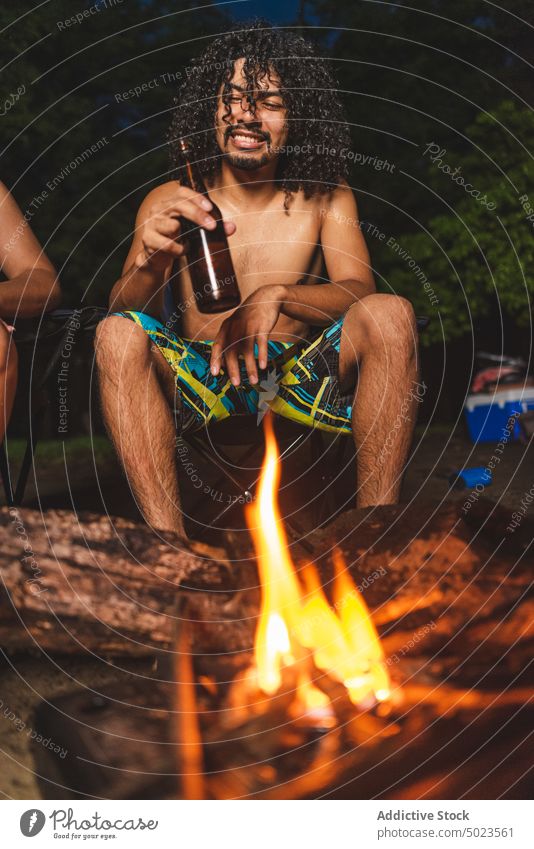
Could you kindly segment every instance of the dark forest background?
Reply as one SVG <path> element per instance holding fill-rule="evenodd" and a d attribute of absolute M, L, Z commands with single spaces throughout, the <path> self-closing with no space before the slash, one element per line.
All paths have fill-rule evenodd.
<path fill-rule="evenodd" d="M 162 0 L 103 0 L 93 3 L 54 1 L 41 4 L 23 1 L 0 4 L 2 98 L 0 175 L 23 209 L 32 211 L 31 225 L 60 271 L 66 304 L 104 304 L 124 259 L 137 207 L 150 188 L 169 177 L 165 135 L 177 79 L 183 79 L 190 61 L 217 33 L 259 13 L 277 25 L 299 27 L 333 66 L 343 94 L 356 152 L 392 163 L 392 170 L 354 163 L 351 175 L 380 289 L 404 294 L 432 321 L 424 336 L 424 367 L 436 389 L 442 416 L 455 417 L 470 376 L 475 348 L 529 355 L 531 344 L 531 299 L 534 286 L 533 227 L 519 198 L 527 194 L 534 207 L 533 116 L 534 11 L 530 0 L 509 0 L 501 5 L 479 0 L 408 0 L 404 2 L 316 0 L 304 3 L 232 2 L 217 4 Z M 440 146 L 442 161 L 462 175 L 495 209 L 472 197 L 424 153 L 430 143 Z M 413 259 L 427 278 L 438 301 L 431 302 L 408 260 Z M 60 24 L 84 9 L 98 6 L 100 10 L 68 28 Z M 98 149 L 62 178 L 70 163 L 94 144 Z M 156 79 L 141 95 L 122 99 L 116 96 Z M 391 236 L 404 254 L 386 245 Z M 382 241 L 372 234 L 374 228 L 387 235 Z"/>

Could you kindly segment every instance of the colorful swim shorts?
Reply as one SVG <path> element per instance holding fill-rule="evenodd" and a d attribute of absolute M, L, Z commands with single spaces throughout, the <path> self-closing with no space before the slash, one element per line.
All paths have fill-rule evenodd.
<path fill-rule="evenodd" d="M 338 433 L 351 433 L 351 415 L 352 393 L 346 397 L 340 393 L 338 375 L 339 354 L 343 317 L 311 339 L 294 344 L 268 340 L 268 368 L 259 372 L 259 383 L 255 386 L 249 382 L 244 363 L 240 358 L 241 385 L 233 386 L 224 368 L 216 377 L 210 373 L 210 358 L 213 341 L 190 340 L 179 336 L 156 319 L 137 310 L 114 313 L 132 320 L 142 328 L 161 352 L 174 373 L 181 402 L 177 417 L 177 428 L 180 433 L 197 430 L 215 421 L 219 421 L 233 415 L 250 415 L 271 409 L 274 413 L 307 426 Z"/>

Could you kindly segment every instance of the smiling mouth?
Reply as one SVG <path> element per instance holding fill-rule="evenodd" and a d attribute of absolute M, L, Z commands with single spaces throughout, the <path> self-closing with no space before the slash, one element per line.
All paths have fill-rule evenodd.
<path fill-rule="evenodd" d="M 240 131 L 233 131 L 229 138 L 235 148 L 242 150 L 259 150 L 265 142 L 265 137 L 252 133 Z"/>

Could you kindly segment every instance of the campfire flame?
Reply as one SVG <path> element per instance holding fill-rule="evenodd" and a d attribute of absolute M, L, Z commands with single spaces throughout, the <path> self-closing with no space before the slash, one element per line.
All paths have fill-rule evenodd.
<path fill-rule="evenodd" d="M 330 703 L 328 696 L 312 682 L 313 667 L 319 681 L 323 672 L 344 685 L 353 704 L 357 706 L 368 706 L 371 702 L 387 700 L 390 694 L 390 685 L 378 636 L 364 601 L 349 575 L 339 551 L 335 556 L 335 577 L 333 589 L 333 607 L 329 603 L 322 588 L 318 573 L 310 564 L 303 571 L 304 588 L 299 582 L 290 554 L 276 497 L 280 476 L 280 463 L 271 418 L 268 414 L 264 419 L 266 438 L 266 451 L 260 481 L 257 500 L 247 508 L 247 519 L 256 551 L 262 590 L 262 604 L 255 642 L 255 664 L 259 689 L 270 696 L 282 687 L 284 669 L 294 667 L 296 671 L 296 697 L 303 712 L 326 708 Z M 314 661 L 307 665 L 303 660 L 311 657 Z"/>

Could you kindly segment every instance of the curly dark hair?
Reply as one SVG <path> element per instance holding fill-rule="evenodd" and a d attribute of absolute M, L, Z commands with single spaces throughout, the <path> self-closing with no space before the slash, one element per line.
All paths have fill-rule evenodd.
<path fill-rule="evenodd" d="M 256 89 L 258 80 L 273 70 L 281 80 L 281 91 L 288 114 L 288 147 L 312 152 L 292 152 L 291 156 L 281 153 L 275 179 L 285 194 L 284 207 L 288 208 L 293 193 L 302 189 L 306 198 L 330 192 L 348 177 L 347 158 L 339 155 L 340 150 L 351 150 L 350 134 L 335 80 L 324 59 L 317 56 L 311 44 L 295 33 L 273 27 L 269 22 L 260 19 L 217 37 L 201 55 L 188 66 L 188 78 L 182 84 L 174 101 L 173 116 L 168 135 L 172 168 L 178 168 L 181 162 L 177 139 L 186 138 L 190 141 L 202 172 L 208 180 L 220 172 L 221 154 L 216 138 L 214 120 L 217 107 L 217 96 L 222 86 L 231 80 L 235 60 L 244 57 L 243 75 L 250 90 Z M 338 155 L 324 155 L 325 148 L 334 149 Z M 227 116 L 231 109 L 226 102 Z"/>

